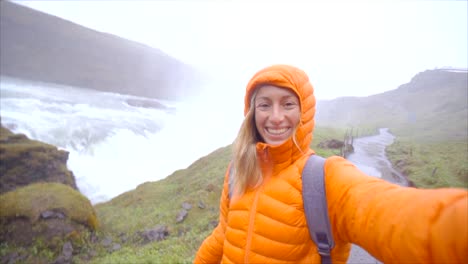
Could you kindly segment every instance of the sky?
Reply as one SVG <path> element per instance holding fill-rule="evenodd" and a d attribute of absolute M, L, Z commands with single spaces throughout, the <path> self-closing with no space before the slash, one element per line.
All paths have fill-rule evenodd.
<path fill-rule="evenodd" d="M 96 30 L 113 34 L 154 47 L 210 75 L 217 76 L 227 84 L 216 89 L 238 89 L 242 92 L 250 77 L 261 68 L 278 63 L 290 64 L 301 68 L 308 74 L 318 99 L 331 99 L 342 96 L 367 96 L 395 89 L 400 85 L 409 82 L 414 75 L 425 70 L 445 67 L 468 68 L 467 1 L 331 1 L 229 0 L 115 1 L 111 0 L 75 1 L 20 1 L 19 3 Z"/>

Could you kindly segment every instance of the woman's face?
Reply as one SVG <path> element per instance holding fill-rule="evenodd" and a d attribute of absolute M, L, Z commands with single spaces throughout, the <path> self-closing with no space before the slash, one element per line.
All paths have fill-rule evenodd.
<path fill-rule="evenodd" d="M 300 106 L 299 99 L 292 90 L 269 85 L 258 88 L 256 95 L 254 104 L 255 110 L 255 122 L 257 130 L 267 144 L 274 145 L 279 145 L 286 141 L 293 133 L 300 120 Z"/>

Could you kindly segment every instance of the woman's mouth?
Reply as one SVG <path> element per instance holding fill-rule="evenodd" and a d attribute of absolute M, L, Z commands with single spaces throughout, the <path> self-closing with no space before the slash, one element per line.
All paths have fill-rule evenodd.
<path fill-rule="evenodd" d="M 291 128 L 266 128 L 266 132 L 271 135 L 275 136 L 279 136 L 284 134 Z"/>

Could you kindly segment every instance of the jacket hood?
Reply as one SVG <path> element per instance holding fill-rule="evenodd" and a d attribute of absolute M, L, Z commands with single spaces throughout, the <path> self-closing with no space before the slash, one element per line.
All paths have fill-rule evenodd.
<path fill-rule="evenodd" d="M 257 72 L 250 80 L 246 88 L 246 93 L 244 99 L 245 106 L 244 109 L 244 115 L 246 115 L 250 108 L 250 102 L 251 96 L 256 88 L 266 85 L 271 85 L 286 88 L 292 90 L 299 98 L 301 110 L 301 119 L 296 134 L 297 143 L 303 152 L 305 152 L 310 149 L 310 145 L 312 141 L 312 133 L 314 128 L 315 120 L 314 121 L 316 100 L 313 91 L 314 91 L 313 87 L 309 81 L 307 74 L 303 71 L 295 67 L 288 65 L 282 65 L 280 64 L 267 67 Z M 285 142 L 281 146 L 285 144 L 290 145 Z"/>

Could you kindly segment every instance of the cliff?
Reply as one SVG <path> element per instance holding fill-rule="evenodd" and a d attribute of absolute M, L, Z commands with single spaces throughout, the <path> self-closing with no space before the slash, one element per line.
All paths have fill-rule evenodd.
<path fill-rule="evenodd" d="M 61 84 L 112 92 L 163 99 L 178 99 L 196 93 L 201 78 L 196 69 L 177 60 L 157 49 L 113 35 L 104 33 L 89 29 L 57 17 L 53 16 L 8 1 L 0 1 L 0 74 L 6 76 L 29 80 Z"/>
<path fill-rule="evenodd" d="M 4 193 L 29 184 L 39 182 L 55 182 L 67 185 L 77 190 L 74 174 L 67 169 L 68 152 L 58 149 L 54 146 L 37 141 L 28 139 L 25 135 L 19 134 L 14 134 L 5 128 L 0 126 L 0 194 Z"/>
<path fill-rule="evenodd" d="M 60 150 L 53 146 L 37 141 L 31 140 L 20 134 L 14 134 L 0 126 L 0 246 L 1 250 L 0 259 L 2 263 L 50 263 L 54 258 L 56 263 L 70 263 L 73 251 L 82 250 L 84 246 L 90 240 L 89 235 L 99 228 L 99 224 L 95 210 L 89 200 L 77 190 L 75 179 L 72 172 L 67 169 L 68 152 Z M 29 254 L 37 250 L 48 253 L 44 255 Z"/>

